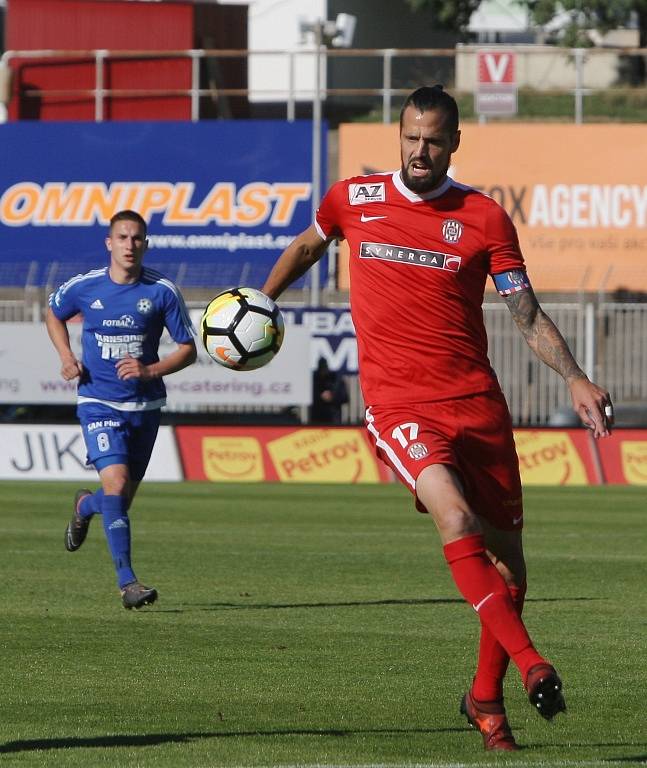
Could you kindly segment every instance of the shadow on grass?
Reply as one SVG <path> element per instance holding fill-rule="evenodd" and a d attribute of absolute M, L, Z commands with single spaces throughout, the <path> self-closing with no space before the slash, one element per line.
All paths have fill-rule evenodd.
<path fill-rule="evenodd" d="M 600 764 L 621 763 L 631 763 L 635 762 L 644 764 L 647 759 L 647 753 L 640 755 L 633 755 L 613 757 L 611 756 L 599 757 Z M 568 741 L 568 748 L 579 748 L 586 749 L 590 747 L 599 748 L 626 748 L 628 745 L 624 742 L 613 742 L 597 743 L 595 742 L 579 743 Z M 557 745 L 554 743 L 536 743 L 523 746 L 522 749 L 528 752 L 536 751 L 544 749 L 554 749 Z M 595 764 L 583 758 L 582 765 L 592 765 Z M 642 747 L 647 746 L 644 744 L 633 744 L 632 747 Z M 559 764 L 567 764 L 568 761 L 559 761 Z"/>
<path fill-rule="evenodd" d="M 291 736 L 346 737 L 358 735 L 398 735 L 456 733 L 464 732 L 466 728 L 410 729 L 387 729 L 357 729 L 353 730 L 337 729 L 280 729 L 264 731 L 226 731 L 218 732 L 127 735 L 38 739 L 13 741 L 0 745 L 0 754 L 5 754 L 44 750 L 84 748 L 137 747 L 155 746 L 168 743 L 175 744 L 189 743 L 196 740 L 233 738 Z"/>
<path fill-rule="evenodd" d="M 349 607 L 372 606 L 410 605 L 445 604 L 456 604 L 465 602 L 460 598 L 440 598 L 422 599 L 410 598 L 412 599 L 385 599 L 350 601 L 341 601 L 302 603 L 266 603 L 222 602 L 203 604 L 185 604 L 186 608 L 201 610 L 238 610 L 261 609 L 285 609 Z"/>
<path fill-rule="evenodd" d="M 179 613 L 192 610 L 210 611 L 229 610 L 299 609 L 306 608 L 325 608 L 348 607 L 375 606 L 448 605 L 461 604 L 465 602 L 461 597 L 455 598 L 428 598 L 388 599 L 303 603 L 249 603 L 239 602 L 185 603 L 182 608 L 171 608 L 167 609 L 157 608 L 151 611 L 157 613 Z M 525 603 L 593 601 L 603 599 L 596 597 L 567 597 L 563 598 L 531 598 Z"/>

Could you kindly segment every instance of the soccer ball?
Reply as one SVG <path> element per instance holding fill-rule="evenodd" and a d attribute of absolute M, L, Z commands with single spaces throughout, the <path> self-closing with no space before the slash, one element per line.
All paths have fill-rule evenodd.
<path fill-rule="evenodd" d="M 275 302 L 259 290 L 246 287 L 237 287 L 222 292 L 211 300 L 204 311 L 200 324 L 201 335 L 204 347 L 212 359 L 224 367 L 236 370 L 251 370 L 259 368 L 270 362 L 280 349 L 284 335 L 284 322 L 279 309 Z"/>

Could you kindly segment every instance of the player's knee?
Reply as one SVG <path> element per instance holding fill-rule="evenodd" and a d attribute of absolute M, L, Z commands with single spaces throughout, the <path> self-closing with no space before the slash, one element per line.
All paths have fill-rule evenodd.
<path fill-rule="evenodd" d="M 108 465 L 103 468 L 100 473 L 103 490 L 106 495 L 123 496 L 130 498 L 130 480 L 128 470 L 126 465 L 122 463 Z"/>
<path fill-rule="evenodd" d="M 103 484 L 104 495 L 121 496 L 126 498 L 129 508 L 131 500 L 127 485 L 119 482 L 114 481 L 112 482 Z"/>
<path fill-rule="evenodd" d="M 526 574 L 525 563 L 522 557 L 521 561 L 510 558 L 505 561 L 497 559 L 493 560 L 495 566 L 503 578 L 508 587 L 520 587 L 526 582 Z"/>
<path fill-rule="evenodd" d="M 456 540 L 482 531 L 478 518 L 471 511 L 466 503 L 458 502 L 457 503 L 435 508 L 431 512 L 443 542 Z"/>

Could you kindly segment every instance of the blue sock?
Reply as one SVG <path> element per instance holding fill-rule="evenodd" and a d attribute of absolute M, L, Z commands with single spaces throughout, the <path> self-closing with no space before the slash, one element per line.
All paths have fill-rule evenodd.
<path fill-rule="evenodd" d="M 92 494 L 82 498 L 78 508 L 79 513 L 82 518 L 89 518 L 96 514 L 101 514 L 104 495 L 103 489 L 100 488 Z"/>
<path fill-rule="evenodd" d="M 102 503 L 102 509 L 103 525 L 111 555 L 115 566 L 118 584 L 120 588 L 137 579 L 131 567 L 130 554 L 131 545 L 129 520 L 127 512 L 128 503 L 126 497 L 113 495 L 104 495 Z"/>

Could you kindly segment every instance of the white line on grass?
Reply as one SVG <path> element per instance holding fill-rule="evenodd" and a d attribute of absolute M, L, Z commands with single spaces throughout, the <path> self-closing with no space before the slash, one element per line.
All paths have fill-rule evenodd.
<path fill-rule="evenodd" d="M 329 764 L 325 763 L 303 764 L 286 764 L 255 766 L 231 766 L 227 768 L 491 768 L 492 762 L 435 762 L 431 763 L 389 763 L 367 764 Z M 547 766 L 551 768 L 590 768 L 594 766 L 617 765 L 617 761 L 612 759 L 606 760 L 568 760 L 546 759 L 547 760 L 519 761 L 505 761 L 506 768 L 536 768 L 540 766 Z M 636 763 L 642 765 L 647 765 L 647 761 L 638 759 Z"/>

